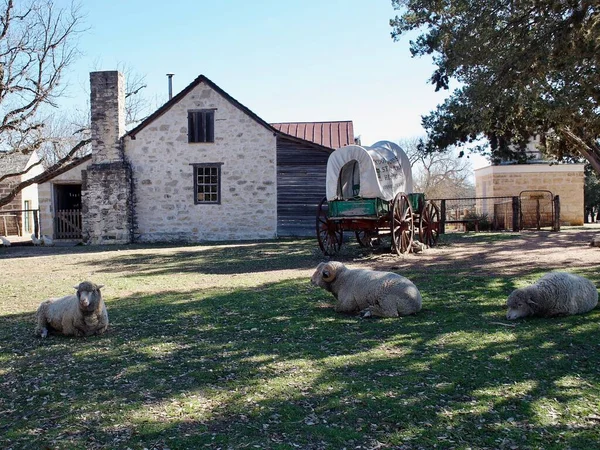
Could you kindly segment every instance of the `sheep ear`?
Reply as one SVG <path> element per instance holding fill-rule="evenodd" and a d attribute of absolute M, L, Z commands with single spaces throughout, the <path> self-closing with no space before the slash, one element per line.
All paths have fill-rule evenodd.
<path fill-rule="evenodd" d="M 105 286 L 103 285 L 97 285 L 97 289 L 99 290 Z"/>
<path fill-rule="evenodd" d="M 336 272 L 335 274 L 335 269 L 330 266 L 331 265 L 326 265 L 323 269 L 322 273 L 322 277 L 325 282 L 330 282 L 335 278 Z"/>
<path fill-rule="evenodd" d="M 532 293 L 531 292 L 526 301 L 526 303 L 532 305 L 536 305 L 537 307 L 538 303 L 535 301 L 535 297 L 537 297 Z"/>
<path fill-rule="evenodd" d="M 75 291 L 76 290 L 79 290 L 79 286 L 77 285 L 78 286 L 74 286 Z"/>

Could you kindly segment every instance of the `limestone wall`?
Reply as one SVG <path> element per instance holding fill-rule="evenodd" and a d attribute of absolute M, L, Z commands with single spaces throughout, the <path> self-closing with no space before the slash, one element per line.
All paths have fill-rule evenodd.
<path fill-rule="evenodd" d="M 583 225 L 584 211 L 584 164 L 549 165 L 545 164 L 526 164 L 518 165 L 490 166 L 475 170 L 476 197 L 505 196 L 517 196 L 524 190 L 549 190 L 554 195 L 559 195 L 561 212 L 560 217 L 561 225 Z"/>
<path fill-rule="evenodd" d="M 135 239 L 141 241 L 184 241 L 266 239 L 275 237 L 277 225 L 276 139 L 271 130 L 260 124 L 204 83 L 200 83 L 178 102 L 135 135 L 135 141 L 128 135 L 124 140 L 125 155 L 132 166 L 134 181 Z M 221 204 L 194 204 L 194 163 L 221 163 Z M 187 111 L 193 109 L 210 109 L 215 109 L 214 143 L 188 143 L 187 126 Z"/>
<path fill-rule="evenodd" d="M 124 76 L 116 70 L 90 73 L 91 111 L 92 162 L 82 174 L 82 233 L 84 242 L 95 244 L 125 244 L 131 242 L 132 233 L 131 194 L 131 169 L 123 155 L 121 137 L 125 132 L 125 107 Z"/>
<path fill-rule="evenodd" d="M 131 175 L 129 166 L 125 163 L 115 162 L 108 164 L 91 164 L 82 174 L 82 234 L 84 242 L 92 244 L 125 244 L 131 242 L 131 206 L 130 189 Z"/>

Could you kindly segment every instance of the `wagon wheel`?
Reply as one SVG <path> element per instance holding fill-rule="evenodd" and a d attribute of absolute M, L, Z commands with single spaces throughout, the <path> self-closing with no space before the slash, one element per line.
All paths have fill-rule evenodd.
<path fill-rule="evenodd" d="M 404 194 L 397 194 L 392 203 L 391 220 L 392 250 L 399 254 L 404 253 L 411 250 L 414 232 L 413 213 L 408 197 Z"/>
<path fill-rule="evenodd" d="M 370 230 L 360 230 L 355 232 L 356 238 L 360 246 L 370 248 L 378 247 L 380 243 L 380 239 L 377 238 L 378 234 Z"/>
<path fill-rule="evenodd" d="M 421 242 L 430 247 L 434 246 L 437 242 L 439 234 L 439 229 L 440 211 L 436 204 L 430 201 L 427 201 L 421 213 L 419 227 L 419 238 Z"/>
<path fill-rule="evenodd" d="M 327 216 L 328 204 L 326 197 L 324 197 L 318 205 L 316 220 L 316 232 L 319 245 L 325 256 L 334 256 L 340 249 L 342 245 L 343 233 L 342 229 L 335 221 L 329 220 Z"/>

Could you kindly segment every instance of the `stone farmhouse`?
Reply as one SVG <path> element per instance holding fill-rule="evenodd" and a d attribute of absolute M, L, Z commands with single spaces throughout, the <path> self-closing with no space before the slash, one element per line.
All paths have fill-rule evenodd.
<path fill-rule="evenodd" d="M 90 73 L 91 99 L 92 154 L 77 161 L 65 172 L 39 185 L 39 201 L 42 233 L 57 239 L 79 239 L 92 244 L 122 244 L 134 242 L 188 242 L 255 239 L 269 239 L 279 236 L 314 235 L 316 207 L 325 193 L 326 162 L 330 153 L 336 148 L 354 143 L 352 121 L 305 123 L 267 123 L 204 76 L 200 76 L 132 130 L 125 132 L 125 111 L 124 76 L 116 70 Z"/>

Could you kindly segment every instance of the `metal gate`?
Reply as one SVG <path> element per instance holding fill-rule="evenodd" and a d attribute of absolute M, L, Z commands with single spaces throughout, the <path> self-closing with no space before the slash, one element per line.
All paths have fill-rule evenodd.
<path fill-rule="evenodd" d="M 526 190 L 519 193 L 520 207 L 520 229 L 534 229 L 539 230 L 543 228 L 549 228 L 556 230 L 556 217 L 554 205 L 554 197 L 551 191 L 545 190 Z"/>

